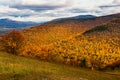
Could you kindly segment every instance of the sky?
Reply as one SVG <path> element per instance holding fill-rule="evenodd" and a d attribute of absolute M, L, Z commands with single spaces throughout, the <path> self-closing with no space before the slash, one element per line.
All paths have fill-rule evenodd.
<path fill-rule="evenodd" d="M 53 20 L 53 19 L 60 18 L 68 17 L 80 15 L 87 15 L 89 14 L 99 16 L 107 15 L 111 14 L 120 13 L 120 0 L 0 0 L 0 18 L 8 18 L 13 20 L 22 21 L 32 21 L 37 22 Z"/>

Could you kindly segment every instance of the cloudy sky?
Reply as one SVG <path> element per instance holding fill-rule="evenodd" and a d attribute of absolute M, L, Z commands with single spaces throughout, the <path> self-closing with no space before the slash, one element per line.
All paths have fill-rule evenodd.
<path fill-rule="evenodd" d="M 98 16 L 107 15 L 109 14 L 120 13 L 120 0 L 0 0 L 0 18 L 7 18 L 20 21 L 33 21 L 37 22 L 42 21 L 46 21 L 58 18 L 67 17 L 73 16 L 82 15 L 90 14 Z"/>

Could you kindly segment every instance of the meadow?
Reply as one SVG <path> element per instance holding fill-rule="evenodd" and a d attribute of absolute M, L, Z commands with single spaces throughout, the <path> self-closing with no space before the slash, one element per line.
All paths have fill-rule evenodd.
<path fill-rule="evenodd" d="M 14 55 L 9 54 L 4 52 L 0 52 L 0 80 L 119 80 L 120 78 L 120 70 L 117 70 L 117 69 L 113 71 L 109 70 L 105 71 L 92 71 L 88 69 L 84 68 L 68 66 L 68 65 L 59 64 L 47 62 L 41 61 L 34 59 L 22 57 Z"/>

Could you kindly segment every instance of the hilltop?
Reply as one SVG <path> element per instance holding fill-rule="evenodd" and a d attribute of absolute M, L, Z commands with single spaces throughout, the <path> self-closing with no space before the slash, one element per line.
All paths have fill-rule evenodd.
<path fill-rule="evenodd" d="M 93 19 L 97 17 L 93 15 L 79 15 L 77 16 L 64 18 L 53 19 L 55 20 L 49 21 L 51 22 L 64 21 L 70 20 L 74 20 L 87 19 Z"/>

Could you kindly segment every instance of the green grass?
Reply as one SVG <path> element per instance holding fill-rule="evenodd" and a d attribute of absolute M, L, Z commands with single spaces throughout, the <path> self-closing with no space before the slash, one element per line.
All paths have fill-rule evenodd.
<path fill-rule="evenodd" d="M 13 55 L 2 52 L 0 52 L 0 80 L 120 80 L 120 70 L 110 71 L 111 70 L 107 71 L 92 71 L 88 69 L 73 67 L 68 66 L 59 64 L 52 63 L 40 61 L 38 60 L 26 58 Z"/>

